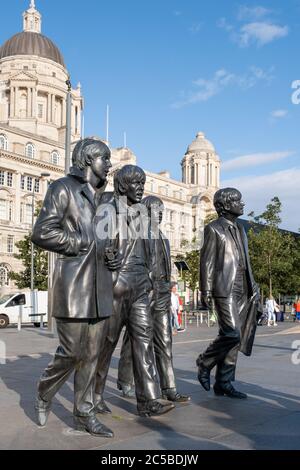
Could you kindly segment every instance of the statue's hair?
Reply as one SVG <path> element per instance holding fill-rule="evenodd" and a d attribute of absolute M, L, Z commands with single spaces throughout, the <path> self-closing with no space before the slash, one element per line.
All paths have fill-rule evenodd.
<path fill-rule="evenodd" d="M 163 202 L 159 197 L 155 196 L 147 196 L 140 202 L 143 204 L 147 207 L 148 210 L 151 210 L 151 207 L 154 205 L 156 205 L 164 207 L 164 203 Z"/>
<path fill-rule="evenodd" d="M 116 194 L 121 195 L 120 187 L 126 190 L 128 186 L 133 180 L 137 179 L 145 183 L 146 179 L 146 175 L 144 171 L 140 167 L 133 165 L 125 165 L 115 173 L 114 178 L 114 189 Z"/>
<path fill-rule="evenodd" d="M 107 153 L 110 154 L 110 151 L 107 145 L 99 139 L 92 137 L 88 137 L 79 141 L 74 148 L 72 155 L 72 165 L 82 170 L 90 164 L 91 159 L 93 159 L 97 156 L 99 156 L 99 148 L 100 150 L 100 154 L 103 155 Z"/>
<path fill-rule="evenodd" d="M 234 188 L 224 188 L 217 191 L 214 196 L 214 204 L 216 211 L 220 217 L 224 213 L 225 209 L 224 210 L 224 205 L 229 203 L 235 199 L 237 195 L 241 198 L 241 194 L 240 191 Z"/>

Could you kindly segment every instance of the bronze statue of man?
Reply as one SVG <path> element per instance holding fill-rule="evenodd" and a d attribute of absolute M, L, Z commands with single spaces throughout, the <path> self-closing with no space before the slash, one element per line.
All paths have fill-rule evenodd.
<path fill-rule="evenodd" d="M 141 201 L 146 206 L 150 223 L 149 237 L 151 249 L 151 264 L 150 275 L 153 285 L 153 293 L 151 301 L 151 312 L 153 323 L 153 340 L 156 364 L 159 377 L 162 394 L 162 398 L 174 402 L 186 402 L 190 400 L 189 396 L 177 392 L 176 384 L 173 366 L 172 347 L 172 332 L 170 319 L 171 287 L 170 283 L 171 279 L 171 262 L 170 245 L 168 240 L 160 229 L 160 225 L 163 219 L 164 205 L 162 200 L 155 196 L 148 196 Z M 133 369 L 131 345 L 129 336 L 127 330 L 124 335 L 118 370 L 118 388 L 122 390 L 124 396 L 130 396 L 132 393 L 133 381 Z"/>
<path fill-rule="evenodd" d="M 70 174 L 52 183 L 49 188 L 42 208 L 33 230 L 32 241 L 41 248 L 58 254 L 54 272 L 53 285 L 52 315 L 56 318 L 57 331 L 60 343 L 53 360 L 45 370 L 38 384 L 38 395 L 35 407 L 39 425 L 44 426 L 47 421 L 53 397 L 74 370 L 74 422 L 76 430 L 82 430 L 94 435 L 104 437 L 113 437 L 113 432 L 98 421 L 94 407 L 94 382 L 99 352 L 99 346 L 105 320 L 112 314 L 113 304 L 111 271 L 119 267 L 115 259 L 108 261 L 103 255 L 99 263 L 97 242 L 94 232 L 95 215 L 100 193 L 104 191 L 107 181 L 107 175 L 111 167 L 111 154 L 109 148 L 101 141 L 91 138 L 87 138 L 78 142 L 73 152 Z"/>
<path fill-rule="evenodd" d="M 146 176 L 142 169 L 133 165 L 126 165 L 115 173 L 114 180 L 114 187 L 115 191 L 110 200 L 106 198 L 102 213 L 109 213 L 112 207 L 117 215 L 116 234 L 114 238 L 118 240 L 118 252 L 123 259 L 121 267 L 117 274 L 114 285 L 114 311 L 106 326 L 106 334 L 103 338 L 99 359 L 95 391 L 96 411 L 108 414 L 110 411 L 103 399 L 103 395 L 110 362 L 121 333 L 123 327 L 126 326 L 130 338 L 138 413 L 141 416 L 156 416 L 167 412 L 174 408 L 174 404 L 162 403 L 158 400 L 161 394 L 156 371 L 153 347 L 153 325 L 151 316 L 149 295 L 152 290 L 152 283 L 149 276 L 151 258 L 149 240 L 141 230 L 140 237 L 137 233 L 137 227 L 143 225 L 143 218 L 135 207 L 137 203 L 141 210 L 146 208 L 140 204 L 143 196 Z M 99 219 L 101 220 L 101 205 L 100 207 Z M 124 228 L 126 233 L 124 237 Z"/>
<path fill-rule="evenodd" d="M 215 395 L 225 395 L 233 398 L 242 399 L 247 398 L 247 394 L 237 391 L 232 384 L 235 379 L 235 373 L 237 358 L 244 332 L 245 313 L 249 307 L 250 299 L 258 299 L 259 295 L 258 287 L 253 278 L 248 251 L 247 237 L 244 228 L 236 219 L 244 213 L 244 204 L 241 193 L 232 187 L 218 190 L 214 197 L 214 205 L 219 217 L 205 227 L 204 236 L 204 241 L 200 256 L 200 286 L 203 302 L 210 310 L 214 301 L 219 325 L 219 335 L 197 359 L 198 373 L 198 378 L 205 391 L 210 391 L 210 372 L 216 365 L 216 373 L 214 391 Z"/>

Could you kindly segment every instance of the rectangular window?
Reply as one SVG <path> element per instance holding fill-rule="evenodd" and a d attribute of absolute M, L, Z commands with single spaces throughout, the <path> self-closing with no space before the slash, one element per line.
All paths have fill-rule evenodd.
<path fill-rule="evenodd" d="M 25 190 L 25 176 L 23 175 L 21 175 L 21 190 Z"/>
<path fill-rule="evenodd" d="M 30 204 L 26 204 L 25 222 L 27 224 L 31 224 L 32 222 L 32 205 Z"/>
<path fill-rule="evenodd" d="M 11 172 L 7 172 L 7 185 L 8 187 L 12 187 L 13 185 L 13 174 Z"/>
<path fill-rule="evenodd" d="M 37 193 L 41 192 L 40 191 L 40 183 L 39 179 L 35 179 L 35 184 L 34 191 Z"/>
<path fill-rule="evenodd" d="M 5 183 L 5 172 L 1 170 L 0 173 L 0 185 L 4 185 Z"/>
<path fill-rule="evenodd" d="M 14 236 L 10 236 L 10 234 L 7 238 L 7 253 L 12 254 L 14 251 Z"/>
<path fill-rule="evenodd" d="M 0 199 L 0 219 L 3 220 L 7 220 L 7 201 L 2 199 Z"/>
<path fill-rule="evenodd" d="M 43 104 L 38 104 L 38 118 L 43 118 Z"/>
<path fill-rule="evenodd" d="M 29 176 L 27 178 L 27 189 L 28 191 L 32 191 L 33 178 Z"/>

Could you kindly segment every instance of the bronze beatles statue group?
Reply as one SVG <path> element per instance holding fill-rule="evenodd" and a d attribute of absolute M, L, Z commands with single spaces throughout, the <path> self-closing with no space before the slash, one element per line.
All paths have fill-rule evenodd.
<path fill-rule="evenodd" d="M 51 407 L 53 396 L 74 371 L 74 428 L 97 436 L 113 438 L 113 432 L 98 420 L 97 414 L 112 413 L 103 398 L 110 362 L 123 328 L 126 328 L 119 362 L 118 387 L 126 397 L 136 396 L 138 415 L 145 417 L 162 415 L 172 410 L 175 402 L 188 402 L 190 397 L 177 392 L 172 360 L 172 335 L 170 317 L 170 292 L 171 270 L 169 243 L 160 229 L 164 208 L 161 200 L 153 196 L 143 198 L 146 175 L 142 169 L 133 165 L 126 165 L 114 174 L 114 192 L 105 192 L 107 178 L 111 165 L 109 148 L 102 141 L 92 138 L 87 138 L 78 142 L 73 152 L 70 173 L 50 185 L 42 209 L 34 227 L 32 241 L 44 249 L 58 254 L 53 278 L 52 315 L 56 320 L 59 344 L 53 359 L 40 378 L 35 407 L 38 424 L 45 427 Z M 204 242 L 201 252 L 200 281 L 203 302 L 210 308 L 214 302 L 219 324 L 219 335 L 197 360 L 199 381 L 205 390 L 210 391 L 210 371 L 216 366 L 215 394 L 242 399 L 247 397 L 233 387 L 238 350 L 250 356 L 254 337 L 259 293 L 251 272 L 245 232 L 236 219 L 244 212 L 240 192 L 231 188 L 218 190 L 213 201 L 219 218 L 205 227 Z"/>

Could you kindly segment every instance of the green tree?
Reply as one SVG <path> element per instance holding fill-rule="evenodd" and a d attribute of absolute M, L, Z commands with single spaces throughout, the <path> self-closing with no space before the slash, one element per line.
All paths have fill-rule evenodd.
<path fill-rule="evenodd" d="M 253 212 L 248 215 L 252 218 L 252 227 L 249 232 L 248 236 L 249 240 L 249 250 L 254 277 L 259 284 L 263 292 L 272 295 L 295 293 L 299 279 L 294 269 L 296 260 L 298 258 L 297 249 L 297 242 L 293 236 L 289 233 L 279 230 L 279 224 L 282 222 L 280 217 L 282 205 L 278 197 L 274 197 L 267 206 L 265 211 L 259 215 L 255 215 Z"/>
<path fill-rule="evenodd" d="M 14 245 L 18 248 L 18 253 L 13 255 L 15 258 L 21 260 L 25 269 L 20 272 L 10 272 L 9 275 L 10 279 L 14 281 L 19 289 L 26 289 L 31 287 L 31 232 Z M 34 245 L 34 288 L 43 291 L 48 290 L 48 253 L 40 248 Z M 41 209 L 41 204 L 38 204 L 35 215 L 38 216 Z"/>

